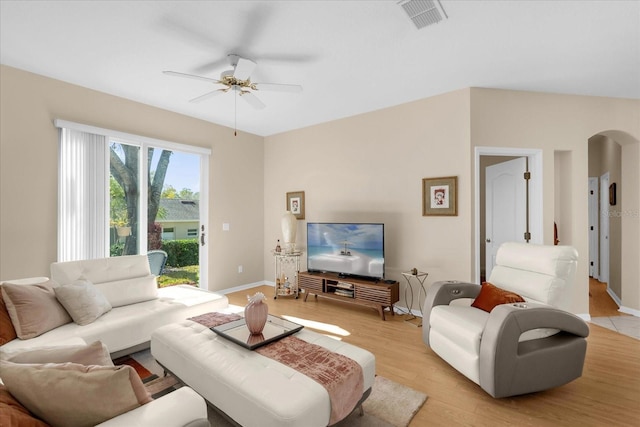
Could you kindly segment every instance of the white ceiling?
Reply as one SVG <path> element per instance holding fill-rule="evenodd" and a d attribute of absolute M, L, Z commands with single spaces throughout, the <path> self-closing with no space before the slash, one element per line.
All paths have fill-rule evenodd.
<path fill-rule="evenodd" d="M 0 1 L 0 63 L 234 128 L 234 96 L 231 92 L 195 105 L 188 100 L 216 88 L 206 82 L 167 76 L 161 71 L 172 70 L 218 78 L 227 67 L 226 55 L 234 52 L 259 63 L 251 79 L 256 82 L 301 84 L 305 90 L 300 94 L 265 92 L 257 95 L 268 107 L 257 111 L 241 99 L 237 103 L 237 129 L 265 136 L 391 106 L 467 87 L 482 87 L 640 99 L 640 1 L 625 1 L 442 1 L 449 20 L 418 30 L 395 1 Z"/>

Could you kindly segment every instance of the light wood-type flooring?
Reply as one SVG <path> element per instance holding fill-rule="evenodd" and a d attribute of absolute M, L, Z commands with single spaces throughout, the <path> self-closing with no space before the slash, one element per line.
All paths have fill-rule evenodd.
<path fill-rule="evenodd" d="M 627 315 L 618 311 L 618 307 L 614 301 L 607 292 L 607 284 L 592 278 L 589 278 L 589 314 L 593 317 L 603 317 Z"/>
<path fill-rule="evenodd" d="M 567 385 L 551 390 L 512 398 L 494 399 L 428 349 L 422 341 L 422 329 L 404 320 L 407 316 L 387 315 L 387 321 L 382 321 L 375 310 L 309 296 L 307 302 L 289 297 L 273 298 L 273 287 L 260 286 L 255 288 L 228 294 L 230 304 L 245 306 L 246 296 L 260 290 L 268 297 L 269 313 L 280 316 L 291 316 L 292 320 L 300 322 L 317 332 L 324 333 L 371 351 L 376 356 L 376 370 L 378 374 L 426 393 L 430 397 L 414 418 L 411 426 L 611 426 L 640 426 L 640 341 L 607 329 L 591 324 L 583 376 Z"/>

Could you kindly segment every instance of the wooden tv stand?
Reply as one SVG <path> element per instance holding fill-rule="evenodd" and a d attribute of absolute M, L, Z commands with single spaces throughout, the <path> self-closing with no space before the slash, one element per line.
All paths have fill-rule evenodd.
<path fill-rule="evenodd" d="M 384 308 L 389 307 L 392 315 L 394 315 L 393 306 L 399 299 L 399 283 L 396 281 L 390 283 L 383 280 L 375 281 L 363 279 L 348 278 L 344 278 L 334 273 L 319 273 L 301 272 L 299 275 L 299 288 L 304 289 L 305 293 L 304 301 L 306 301 L 309 294 L 313 293 L 317 299 L 318 296 L 339 301 L 373 308 L 377 310 L 384 321 L 385 319 Z"/>

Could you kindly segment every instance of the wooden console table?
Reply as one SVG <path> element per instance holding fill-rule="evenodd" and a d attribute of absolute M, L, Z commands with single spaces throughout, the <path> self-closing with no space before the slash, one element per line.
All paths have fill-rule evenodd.
<path fill-rule="evenodd" d="M 299 276 L 299 287 L 305 291 L 305 296 L 304 301 L 306 302 L 308 296 L 311 292 L 317 298 L 318 296 L 339 301 L 374 308 L 379 312 L 382 320 L 385 320 L 385 316 L 384 309 L 388 307 L 394 316 L 393 305 L 399 301 L 399 283 L 396 281 L 372 281 L 363 279 L 343 278 L 333 273 L 317 273 L 301 272 Z"/>

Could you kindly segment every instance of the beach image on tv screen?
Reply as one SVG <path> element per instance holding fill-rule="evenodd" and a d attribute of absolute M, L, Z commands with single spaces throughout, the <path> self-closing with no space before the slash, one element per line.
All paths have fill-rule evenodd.
<path fill-rule="evenodd" d="M 348 224 L 326 223 L 308 223 L 307 244 L 309 270 L 341 273 L 345 274 L 380 278 L 384 276 L 384 224 Z"/>

